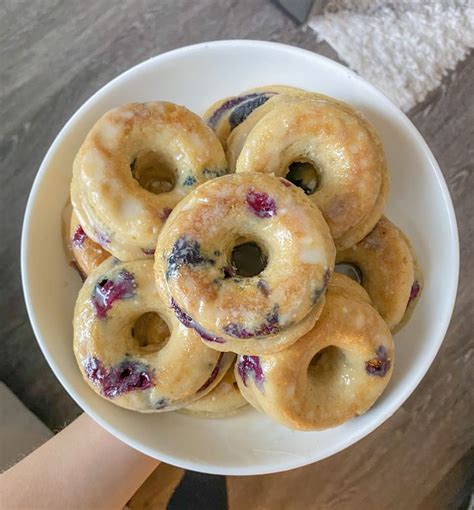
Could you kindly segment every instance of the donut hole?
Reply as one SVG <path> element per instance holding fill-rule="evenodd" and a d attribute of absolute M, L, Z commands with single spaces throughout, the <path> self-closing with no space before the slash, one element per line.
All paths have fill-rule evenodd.
<path fill-rule="evenodd" d="M 358 265 L 350 262 L 342 262 L 335 265 L 335 271 L 348 277 L 355 281 L 359 284 L 362 284 L 363 280 L 363 273 Z"/>
<path fill-rule="evenodd" d="M 314 164 L 308 161 L 295 161 L 289 165 L 287 174 L 286 175 L 286 179 L 302 189 L 308 195 L 313 195 L 320 185 L 320 171 Z"/>
<path fill-rule="evenodd" d="M 267 265 L 268 258 L 261 246 L 254 241 L 238 241 L 232 250 L 230 258 L 234 276 L 247 277 L 254 277 L 261 273 Z"/>
<path fill-rule="evenodd" d="M 141 350 L 148 352 L 156 352 L 162 349 L 167 342 L 170 336 L 170 330 L 166 322 L 156 312 L 146 312 L 138 317 L 133 324 L 131 328 L 131 334 L 133 338 L 138 344 Z"/>
<path fill-rule="evenodd" d="M 172 160 L 159 153 L 152 151 L 141 151 L 135 156 L 130 165 L 133 178 L 138 182 L 140 186 L 151 193 L 158 194 L 168 192 L 172 190 L 176 183 L 176 173 L 175 166 Z"/>
<path fill-rule="evenodd" d="M 319 384 L 324 383 L 330 383 L 334 378 L 338 378 L 345 364 L 345 356 L 342 350 L 335 346 L 329 346 L 316 353 L 316 354 L 312 359 L 308 367 L 308 377 Z"/>

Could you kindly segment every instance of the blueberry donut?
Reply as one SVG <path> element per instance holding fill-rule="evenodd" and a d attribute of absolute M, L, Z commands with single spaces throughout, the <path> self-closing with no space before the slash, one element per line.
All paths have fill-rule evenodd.
<path fill-rule="evenodd" d="M 301 89 L 287 86 L 277 85 L 269 85 L 248 90 L 236 96 L 227 97 L 219 100 L 210 106 L 203 116 L 205 122 L 214 131 L 224 147 L 231 132 L 238 126 L 247 119 L 250 114 L 263 105 L 272 98 L 280 94 L 302 95 L 308 93 Z"/>
<path fill-rule="evenodd" d="M 179 411 L 185 414 L 189 414 L 205 418 L 221 418 L 235 414 L 244 407 L 248 405 L 248 403 L 241 394 L 235 379 L 234 371 L 231 367 L 227 372 L 219 384 L 209 393 L 188 405 Z"/>
<path fill-rule="evenodd" d="M 382 217 L 373 230 L 359 243 L 348 249 L 338 251 L 336 259 L 340 270 L 352 272 L 354 276 L 366 290 L 370 297 L 374 306 L 393 332 L 399 329 L 408 319 L 421 292 L 422 280 L 421 275 L 409 242 L 403 233 L 390 221 L 386 217 Z"/>
<path fill-rule="evenodd" d="M 205 346 L 196 332 L 182 325 L 176 318 L 168 303 L 164 302 L 154 285 L 152 260 L 144 260 L 122 263 L 111 256 L 90 274 L 79 294 L 74 313 L 74 350 L 78 364 L 84 378 L 93 390 L 104 398 L 119 406 L 141 412 L 171 411 L 183 406 L 211 391 L 218 384 L 233 360 L 233 355 L 220 353 Z"/>
<path fill-rule="evenodd" d="M 81 275 L 86 277 L 98 266 L 106 259 L 112 255 L 104 249 L 98 244 L 91 240 L 84 231 L 82 227 L 79 223 L 76 216 L 73 211 L 71 214 L 69 244 L 74 260 Z"/>
<path fill-rule="evenodd" d="M 235 376 L 242 394 L 253 406 L 289 428 L 300 430 L 321 430 L 339 425 L 353 417 L 364 413 L 373 405 L 385 388 L 392 374 L 394 355 L 393 341 L 389 328 L 371 304 L 368 296 L 358 284 L 343 275 L 334 274 L 330 282 L 323 311 L 314 328 L 286 350 L 266 356 L 239 356 L 235 368 Z"/>
<path fill-rule="evenodd" d="M 324 100 L 305 99 L 294 102 L 284 103 L 266 113 L 253 127 L 248 134 L 235 164 L 237 173 L 250 172 L 270 173 L 286 178 L 301 187 L 309 197 L 321 210 L 329 226 L 336 245 L 341 248 L 349 246 L 359 241 L 371 231 L 381 216 L 388 192 L 388 177 L 382 145 L 376 133 L 361 116 L 346 105 Z"/>
<path fill-rule="evenodd" d="M 244 173 L 225 176 L 204 184 L 181 201 L 170 216 L 159 237 L 160 255 L 155 258 L 155 272 L 157 283 L 163 294 L 167 294 L 178 319 L 185 325 L 196 330 L 207 344 L 217 350 L 249 354 L 262 354 L 279 351 L 289 346 L 313 326 L 319 315 L 326 286 L 333 269 L 335 248 L 327 226 L 319 210 L 301 190 L 284 179 L 258 173 Z M 237 255 L 243 247 L 251 248 L 253 265 L 246 267 Z"/>
<path fill-rule="evenodd" d="M 198 116 L 181 106 L 165 102 L 133 103 L 110 110 L 96 123 L 87 136 L 74 161 L 71 194 L 72 205 L 82 227 L 89 238 L 121 260 L 131 260 L 153 256 L 159 231 L 173 208 L 186 194 L 203 182 L 226 173 L 227 165 L 223 150 L 217 138 Z"/>

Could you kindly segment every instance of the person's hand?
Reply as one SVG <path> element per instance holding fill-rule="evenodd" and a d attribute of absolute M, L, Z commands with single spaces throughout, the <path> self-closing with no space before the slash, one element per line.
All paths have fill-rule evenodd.
<path fill-rule="evenodd" d="M 0 476 L 0 507 L 7 509 L 83 509 L 122 509 L 127 502 L 160 462 L 129 447 L 108 433 L 84 413 L 71 424 L 31 454 Z"/>

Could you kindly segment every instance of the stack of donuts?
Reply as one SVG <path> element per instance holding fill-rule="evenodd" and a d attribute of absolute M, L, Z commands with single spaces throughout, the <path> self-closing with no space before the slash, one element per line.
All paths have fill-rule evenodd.
<path fill-rule="evenodd" d="M 85 280 L 77 299 L 74 315 L 74 352 L 84 379 L 97 394 L 115 404 L 139 412 L 177 411 L 210 418 L 233 415 L 249 404 L 290 429 L 319 430 L 338 425 L 369 410 L 387 386 L 395 364 L 392 334 L 406 323 L 421 292 L 421 276 L 407 236 L 383 214 L 389 187 L 388 173 L 381 140 L 369 122 L 351 106 L 321 94 L 284 86 L 265 86 L 216 102 L 201 118 L 185 108 L 168 102 L 131 103 L 115 108 L 101 117 L 89 132 L 74 161 L 71 194 L 72 211 L 68 241 L 73 260 Z"/>

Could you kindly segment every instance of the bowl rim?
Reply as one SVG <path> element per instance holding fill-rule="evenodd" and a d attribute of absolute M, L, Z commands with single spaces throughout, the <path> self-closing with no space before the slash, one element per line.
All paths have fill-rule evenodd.
<path fill-rule="evenodd" d="M 453 243 L 453 264 L 452 273 L 454 277 L 444 319 L 431 343 L 431 356 L 425 360 L 424 364 L 397 393 L 391 410 L 375 419 L 335 447 L 331 447 L 321 454 L 317 454 L 304 459 L 292 459 L 285 462 L 268 463 L 265 467 L 260 466 L 228 467 L 224 468 L 160 453 L 159 460 L 182 468 L 211 474 L 240 475 L 244 476 L 275 473 L 308 465 L 333 455 L 352 445 L 372 432 L 396 412 L 417 387 L 431 366 L 442 344 L 452 317 L 458 287 L 460 258 L 459 249 L 459 237 L 455 212 L 448 188 L 440 167 L 427 143 L 411 121 L 386 94 L 347 67 L 324 56 L 311 51 L 291 45 L 274 42 L 245 39 L 226 40 L 203 42 L 182 47 L 153 56 L 127 69 L 102 86 L 87 99 L 75 112 L 63 126 L 49 147 L 40 165 L 32 185 L 25 210 L 21 233 L 21 278 L 24 298 L 29 319 L 34 333 L 42 353 L 56 377 L 71 397 L 90 417 L 111 434 L 129 446 L 153 458 L 157 458 L 154 450 L 118 430 L 94 411 L 87 401 L 80 397 L 62 374 L 62 370 L 49 351 L 48 346 L 40 331 L 31 297 L 28 278 L 29 242 L 29 229 L 38 189 L 52 158 L 69 128 L 89 105 L 102 97 L 111 86 L 140 68 L 152 65 L 158 60 L 172 59 L 177 55 L 195 52 L 211 47 L 240 47 L 245 50 L 257 47 L 285 51 L 290 55 L 298 54 L 317 60 L 322 60 L 328 65 L 341 70 L 341 68 L 357 82 L 361 82 L 386 98 L 398 111 L 403 126 L 414 138 L 429 162 L 441 191 Z"/>

